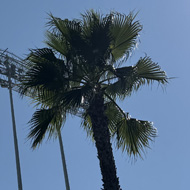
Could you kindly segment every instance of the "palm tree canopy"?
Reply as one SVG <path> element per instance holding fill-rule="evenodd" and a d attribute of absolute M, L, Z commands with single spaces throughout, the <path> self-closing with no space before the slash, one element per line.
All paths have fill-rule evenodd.
<path fill-rule="evenodd" d="M 32 50 L 28 58 L 29 62 L 28 69 L 21 85 L 20 92 L 24 95 L 30 92 L 36 102 L 40 102 L 41 108 L 35 112 L 30 122 L 31 126 L 31 131 L 29 136 L 33 141 L 33 148 L 40 144 L 46 132 L 52 133 L 54 127 L 60 127 L 66 116 L 67 112 L 75 115 L 79 114 L 82 118 L 82 124 L 89 133 L 91 133 L 91 121 L 88 112 L 88 107 L 94 96 L 99 92 L 103 93 L 105 108 L 105 113 L 108 119 L 108 123 L 111 136 L 116 140 L 117 146 L 130 155 L 141 155 L 145 148 L 149 146 L 149 141 L 153 139 L 156 135 L 156 131 L 151 122 L 129 118 L 117 104 L 116 99 L 123 99 L 128 96 L 134 91 L 138 90 L 143 84 L 150 84 L 155 81 L 161 84 L 167 84 L 167 77 L 165 72 L 161 70 L 158 64 L 152 61 L 150 57 L 146 56 L 140 58 L 138 62 L 132 66 L 127 66 L 121 67 L 121 64 L 125 63 L 136 46 L 138 42 L 139 34 L 142 30 L 142 26 L 139 21 L 135 21 L 135 15 L 132 13 L 126 15 L 115 12 L 105 15 L 105 16 L 92 10 L 82 14 L 80 20 L 59 19 L 50 14 L 50 19 L 47 24 L 49 28 L 46 35 L 47 38 L 46 43 L 50 48 L 37 49 Z"/>

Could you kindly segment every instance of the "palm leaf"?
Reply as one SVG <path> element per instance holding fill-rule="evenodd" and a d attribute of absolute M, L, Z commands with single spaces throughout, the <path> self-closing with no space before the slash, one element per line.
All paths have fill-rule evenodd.
<path fill-rule="evenodd" d="M 135 72 L 136 70 L 136 75 L 138 78 L 138 79 L 135 86 L 136 86 L 135 89 L 138 89 L 140 85 L 147 83 L 148 84 L 154 81 L 156 81 L 162 84 L 166 84 L 168 82 L 167 77 L 165 72 L 161 70 L 160 66 L 156 63 L 153 62 L 150 57 L 146 56 L 144 58 L 140 58 L 140 59 L 134 67 Z"/>
<path fill-rule="evenodd" d="M 99 13 L 92 10 L 91 11 L 87 11 L 83 16 L 82 14 L 83 19 L 82 26 L 83 30 L 82 31 L 83 36 L 86 41 L 88 48 L 89 46 L 88 50 L 90 54 L 89 58 L 91 58 L 91 62 L 97 62 L 97 64 L 101 64 L 104 63 L 105 65 L 105 58 L 106 60 L 110 52 L 109 48 L 111 40 L 110 29 L 110 25 L 111 27 L 112 20 L 110 15 L 104 17 Z"/>
<path fill-rule="evenodd" d="M 57 35 L 56 35 L 53 33 L 49 31 L 47 31 L 46 34 L 46 38 L 45 42 L 48 46 L 66 57 L 68 56 L 69 48 L 64 38 L 61 37 L 63 36 Z"/>
<path fill-rule="evenodd" d="M 83 113 L 85 114 L 82 114 L 82 117 L 81 126 L 85 131 L 86 132 L 88 137 L 90 137 L 91 140 L 94 141 L 93 135 L 92 124 L 90 117 L 87 113 Z"/>
<path fill-rule="evenodd" d="M 129 118 L 128 113 L 127 114 L 113 101 L 108 103 L 107 104 L 106 115 L 107 115 L 109 123 L 109 128 L 112 138 L 116 140 L 117 148 L 122 150 L 124 152 L 126 151 L 130 156 L 134 156 L 134 157 L 138 156 L 142 157 L 142 153 L 144 153 L 145 149 L 150 147 L 149 146 L 149 142 L 153 140 L 156 137 L 157 131 L 155 127 L 154 128 L 151 122 L 147 121 L 138 120 L 133 118 Z"/>
<path fill-rule="evenodd" d="M 121 77 L 121 72 L 115 73 L 116 77 L 114 78 L 113 82 L 108 84 L 106 89 L 106 86 L 105 88 L 105 92 L 110 95 L 114 99 L 118 97 L 118 98 L 122 99 L 128 95 L 130 95 L 133 89 L 133 86 L 136 80 L 134 79 L 132 67 L 127 67 L 123 69 L 126 75 L 125 77 Z M 115 80 L 117 81 L 114 81 Z"/>
<path fill-rule="evenodd" d="M 80 34 L 81 30 L 81 21 L 77 20 L 74 20 L 70 21 L 67 19 L 62 20 L 62 19 L 55 17 L 51 14 L 49 14 L 50 18 L 49 16 L 49 22 L 47 24 L 52 32 L 52 33 L 56 35 L 60 35 L 64 38 L 69 39 L 73 33 L 78 34 L 76 35 Z"/>
<path fill-rule="evenodd" d="M 48 48 L 43 48 L 41 49 L 35 49 L 31 50 L 31 54 L 29 55 L 27 59 L 33 62 L 40 62 L 40 60 L 44 60 L 43 59 L 47 61 L 55 61 L 53 62 L 57 61 L 57 59 L 54 54 L 52 50 Z"/>
<path fill-rule="evenodd" d="M 63 60 L 57 59 L 51 49 L 44 48 L 43 49 L 39 49 L 32 51 L 28 58 L 29 62 L 28 70 L 26 72 L 25 76 L 22 81 L 22 86 L 21 84 L 20 92 L 22 95 L 27 94 L 32 94 L 33 97 L 38 94 L 38 97 L 42 97 L 47 93 L 50 98 L 49 94 L 53 95 L 54 93 L 53 92 L 59 91 L 68 88 L 69 84 L 69 82 L 67 78 L 70 72 Z"/>
<path fill-rule="evenodd" d="M 91 92 L 90 93 L 91 89 L 88 85 L 84 85 L 84 86 L 70 88 L 67 92 L 63 93 L 61 100 L 63 106 L 69 108 L 77 109 L 77 108 L 79 109 L 82 105 L 82 100 L 84 97 L 88 97 L 88 96 Z"/>
<path fill-rule="evenodd" d="M 29 122 L 30 126 L 30 133 L 28 134 L 28 138 L 32 140 L 32 148 L 36 148 L 42 141 L 47 131 L 49 133 L 49 137 L 50 137 L 54 134 L 56 129 L 59 130 L 65 119 L 66 115 L 65 113 L 61 113 L 58 108 L 50 108 L 48 109 L 42 109 L 38 110 L 33 114 L 32 118 Z"/>
<path fill-rule="evenodd" d="M 70 21 L 67 19 L 63 20 L 52 16 L 51 14 L 50 16 L 51 18 L 49 23 L 48 24 L 52 31 L 47 33 L 47 39 L 46 43 L 51 47 L 59 52 L 67 58 L 67 61 L 72 60 L 73 62 L 72 58 L 76 56 L 80 57 L 80 55 L 84 55 L 89 48 L 86 47 L 86 44 L 81 35 L 82 30 L 81 26 L 81 22 L 77 20 Z"/>
<path fill-rule="evenodd" d="M 115 71 L 112 71 L 113 73 L 117 78 L 116 82 L 108 84 L 105 92 L 114 98 L 118 97 L 122 99 L 131 94 L 134 90 L 138 90 L 141 86 L 147 84 L 151 84 L 155 81 L 164 85 L 168 82 L 167 77 L 165 72 L 161 70 L 160 66 L 156 63 L 153 62 L 150 58 L 150 57 L 145 56 L 144 58 L 140 58 L 140 59 L 135 66 L 124 67 L 115 69 Z"/>
<path fill-rule="evenodd" d="M 152 123 L 148 121 L 144 121 L 135 119 L 134 118 L 128 119 L 124 118 L 118 123 L 118 127 L 116 135 L 117 143 L 118 148 L 121 148 L 123 152 L 124 151 L 127 151 L 130 156 L 132 155 L 137 156 L 137 155 L 141 157 L 142 157 L 142 151 L 144 154 L 145 148 L 149 148 L 149 141 L 151 141 L 156 137 L 157 131 L 155 127 L 153 127 Z"/>
<path fill-rule="evenodd" d="M 111 46 L 112 54 L 114 59 L 117 60 L 125 55 L 127 57 L 129 56 L 131 51 L 136 47 L 137 43 L 138 36 L 140 32 L 142 29 L 142 25 L 140 25 L 139 21 L 134 21 L 136 15 L 133 15 L 133 13 L 131 13 L 127 16 L 123 14 L 118 13 L 114 13 L 113 16 L 113 23 L 111 29 L 111 34 L 113 38 L 113 40 Z"/>

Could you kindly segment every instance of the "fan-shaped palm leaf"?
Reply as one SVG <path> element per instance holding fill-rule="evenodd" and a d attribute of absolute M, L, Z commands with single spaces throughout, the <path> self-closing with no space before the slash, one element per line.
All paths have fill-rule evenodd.
<path fill-rule="evenodd" d="M 133 15 L 133 13 L 131 13 L 127 16 L 123 14 L 117 13 L 113 13 L 113 15 L 112 20 L 113 24 L 110 31 L 112 36 L 113 40 L 111 44 L 111 51 L 114 59 L 117 60 L 125 55 L 127 57 L 128 57 L 130 53 L 137 44 L 137 40 L 139 33 L 142 29 L 142 25 L 138 22 L 140 21 L 134 21 L 136 15 Z"/>
<path fill-rule="evenodd" d="M 160 66 L 156 63 L 153 62 L 150 58 L 150 57 L 145 56 L 147 57 L 142 58 L 138 61 L 136 65 L 127 67 L 124 67 L 118 68 L 111 72 L 118 78 L 117 81 L 111 84 L 107 85 L 106 92 L 107 93 L 113 97 L 125 98 L 127 95 L 131 95 L 131 91 L 138 90 L 142 85 L 147 84 L 151 84 L 155 81 L 161 83 L 161 84 L 165 84 L 168 82 L 167 77 L 165 72 L 161 70 Z"/>
<path fill-rule="evenodd" d="M 108 124 L 110 132 L 110 133 L 117 143 L 117 147 L 122 149 L 122 151 L 127 151 L 127 153 L 131 156 L 138 156 L 142 157 L 142 152 L 148 147 L 149 149 L 149 141 L 152 141 L 154 137 L 156 137 L 157 132 L 156 128 L 152 125 L 152 122 L 139 120 L 132 118 L 129 117 L 129 113 L 124 112 L 120 107 L 110 96 L 106 94 L 106 96 L 109 101 L 105 104 L 106 108 L 106 114 L 108 118 L 109 123 Z"/>
<path fill-rule="evenodd" d="M 55 135 L 55 130 L 60 130 L 60 128 L 63 123 L 63 121 L 65 121 L 66 114 L 60 111 L 55 107 L 47 109 L 42 109 L 38 110 L 33 114 L 32 118 L 29 122 L 30 126 L 31 126 L 29 135 L 28 136 L 31 140 L 32 138 L 32 148 L 34 148 L 41 143 L 47 131 L 48 131 L 50 138 L 54 133 Z"/>

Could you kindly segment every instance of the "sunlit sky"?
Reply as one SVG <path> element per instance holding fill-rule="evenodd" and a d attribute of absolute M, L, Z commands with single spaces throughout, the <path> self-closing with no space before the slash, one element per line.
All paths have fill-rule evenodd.
<path fill-rule="evenodd" d="M 151 145 L 151 149 L 148 149 L 144 160 L 138 159 L 135 161 L 131 161 L 126 153 L 116 150 L 113 142 L 113 150 L 116 162 L 117 170 L 121 186 L 123 190 L 159 190 L 163 189 L 182 190 L 186 190 L 190 189 L 190 185 L 189 181 L 190 175 L 190 140 L 189 136 L 190 132 L 189 120 L 190 108 L 190 86 L 189 82 L 190 60 L 190 50 L 189 46 L 190 42 L 190 0 L 183 0 L 179 1 L 171 0 L 121 0 L 117 1 L 109 0 L 72 0 L 68 1 L 60 0 L 35 0 L 31 1 L 23 0 L 1 0 L 0 11 L 0 49 L 6 49 L 23 58 L 25 58 L 31 48 L 40 48 L 45 47 L 44 41 L 46 28 L 45 25 L 50 12 L 56 17 L 73 19 L 74 18 L 79 18 L 81 13 L 89 9 L 99 10 L 103 13 L 108 13 L 112 10 L 127 14 L 131 11 L 135 12 L 139 11 L 137 18 L 143 26 L 140 38 L 141 44 L 125 65 L 134 65 L 138 59 L 146 53 L 166 71 L 168 76 L 176 78 L 170 80 L 168 85 L 163 88 L 156 84 L 150 87 L 146 86 L 122 102 L 119 102 L 120 106 L 132 116 L 139 119 L 153 121 L 158 130 L 158 136 Z M 65 187 L 58 141 L 56 139 L 44 142 L 38 149 L 34 150 L 30 148 L 30 142 L 26 139 L 29 129 L 27 124 L 35 110 L 28 99 L 21 99 L 17 93 L 13 93 L 19 148 L 23 186 L 23 190 L 63 190 Z M 71 190 L 96 190 L 100 189 L 102 184 L 97 154 L 94 145 L 87 136 L 85 131 L 80 126 L 80 119 L 73 117 L 69 117 L 62 131 L 63 140 L 68 170 Z M 0 88 L 0 189 L 5 190 L 13 190 L 17 189 L 17 182 L 11 119 L 10 107 L 8 90 Z"/>

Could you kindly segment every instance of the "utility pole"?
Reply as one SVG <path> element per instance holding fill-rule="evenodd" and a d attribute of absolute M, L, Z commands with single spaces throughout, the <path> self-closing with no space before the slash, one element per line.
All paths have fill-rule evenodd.
<path fill-rule="evenodd" d="M 16 82 L 21 75 L 22 71 L 23 73 L 22 65 L 22 61 L 18 59 L 13 58 L 14 54 L 8 53 L 7 54 L 7 49 L 4 51 L 0 51 L 1 52 L 0 57 L 0 83 L 1 87 L 6 88 L 8 88 L 9 92 L 10 100 L 11 111 L 12 121 L 13 137 L 14 141 L 15 157 L 16 161 L 17 179 L 18 183 L 18 190 L 23 190 L 22 183 L 21 171 L 19 154 L 18 143 L 17 137 L 16 126 L 14 110 L 13 102 L 12 89 L 16 84 Z M 12 82 L 12 78 L 13 80 L 15 82 Z"/>

